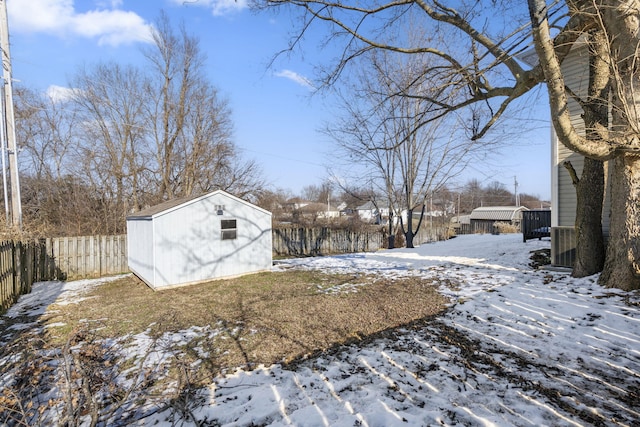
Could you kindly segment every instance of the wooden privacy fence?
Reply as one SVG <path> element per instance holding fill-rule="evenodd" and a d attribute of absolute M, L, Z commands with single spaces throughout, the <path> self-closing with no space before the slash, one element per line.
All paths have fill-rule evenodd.
<path fill-rule="evenodd" d="M 128 272 L 126 245 L 126 236 L 91 236 L 41 239 L 28 242 L 12 241 L 0 242 L 0 312 L 4 312 L 23 294 L 30 293 L 33 282 L 52 280 L 62 280 L 89 277 L 98 277 L 106 275 Z"/>
<path fill-rule="evenodd" d="M 0 244 L 0 312 L 4 312 L 17 300 L 19 296 L 30 292 L 34 282 L 56 279 L 58 273 L 52 258 L 48 256 L 44 241 L 23 242 L 17 241 L 5 241 Z"/>
<path fill-rule="evenodd" d="M 115 235 L 111 236 L 87 236 L 52 238 L 46 239 L 46 250 L 55 261 L 55 265 L 64 275 L 63 279 L 74 279 L 90 277 L 97 277 L 128 272 L 127 251 L 127 244 L 126 235 Z"/>
<path fill-rule="evenodd" d="M 375 251 L 383 247 L 386 243 L 380 231 L 354 231 L 324 228 L 275 228 L 272 233 L 273 247 L 273 254 L 280 256 L 311 256 L 327 254 Z"/>

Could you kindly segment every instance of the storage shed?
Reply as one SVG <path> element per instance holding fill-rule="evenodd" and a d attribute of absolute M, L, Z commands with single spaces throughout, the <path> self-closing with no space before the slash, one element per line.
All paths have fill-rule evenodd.
<path fill-rule="evenodd" d="M 271 213 L 248 202 L 222 191 L 217 191 L 197 197 L 174 199 L 138 212 L 127 217 L 127 236 L 129 269 L 153 289 L 161 289 L 267 270 L 272 267 L 272 238 Z"/>
<path fill-rule="evenodd" d="M 488 207 L 479 207 L 473 210 L 470 216 L 470 225 L 472 233 L 491 233 L 495 232 L 494 225 L 497 223 L 505 223 L 513 226 L 519 229 L 522 218 L 522 210 L 529 210 L 525 207 L 519 206 L 490 206 Z"/>

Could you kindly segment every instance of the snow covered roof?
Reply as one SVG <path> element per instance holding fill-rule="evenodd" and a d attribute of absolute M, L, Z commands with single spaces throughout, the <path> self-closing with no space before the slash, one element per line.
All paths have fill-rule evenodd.
<path fill-rule="evenodd" d="M 522 206 L 490 206 L 486 207 L 479 207 L 473 210 L 470 216 L 470 220 L 484 220 L 507 221 L 512 221 L 516 219 L 520 219 L 522 216 L 521 212 L 528 209 Z"/>

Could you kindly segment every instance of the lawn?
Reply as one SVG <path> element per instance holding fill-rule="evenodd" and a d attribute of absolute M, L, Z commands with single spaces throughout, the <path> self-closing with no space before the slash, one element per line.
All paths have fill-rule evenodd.
<path fill-rule="evenodd" d="M 262 273 L 162 291 L 153 291 L 133 275 L 97 287 L 86 295 L 80 304 L 53 305 L 45 319 L 48 335 L 54 344 L 67 341 L 70 334 L 87 324 L 103 338 L 148 333 L 152 338 L 193 328 L 215 327 L 218 333 L 208 338 L 203 337 L 190 345 L 206 347 L 212 350 L 207 366 L 214 369 L 206 374 L 209 378 L 233 368 L 290 361 L 337 345 L 359 340 L 370 335 L 440 313 L 445 307 L 446 299 L 437 290 L 432 281 L 411 277 L 393 280 L 372 275 L 336 274 L 291 269 L 286 271 Z"/>

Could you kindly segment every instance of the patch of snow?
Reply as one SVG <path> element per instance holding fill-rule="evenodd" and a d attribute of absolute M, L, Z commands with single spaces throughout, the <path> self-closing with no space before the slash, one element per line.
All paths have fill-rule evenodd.
<path fill-rule="evenodd" d="M 400 331 L 397 340 L 379 340 L 363 347 L 352 345 L 342 352 L 307 361 L 292 371 L 277 365 L 239 372 L 217 379 L 209 389 L 209 403 L 198 408 L 197 417 L 225 425 L 388 426 L 425 425 L 584 425 L 587 418 L 613 425 L 631 425 L 640 418 L 640 412 L 631 404 L 640 384 L 640 316 L 638 295 L 600 288 L 595 277 L 575 279 L 564 273 L 532 270 L 529 266 L 531 250 L 550 247 L 548 241 L 522 241 L 519 235 L 473 235 L 416 248 L 288 261 L 289 266 L 350 274 L 367 273 L 393 277 L 416 275 L 441 281 L 441 291 L 451 297 L 454 305 L 440 319 L 415 330 Z M 460 342 L 450 338 L 454 331 L 465 338 Z M 624 301 L 629 298 L 637 303 L 631 306 Z M 448 283 L 461 283 L 456 288 Z"/>

